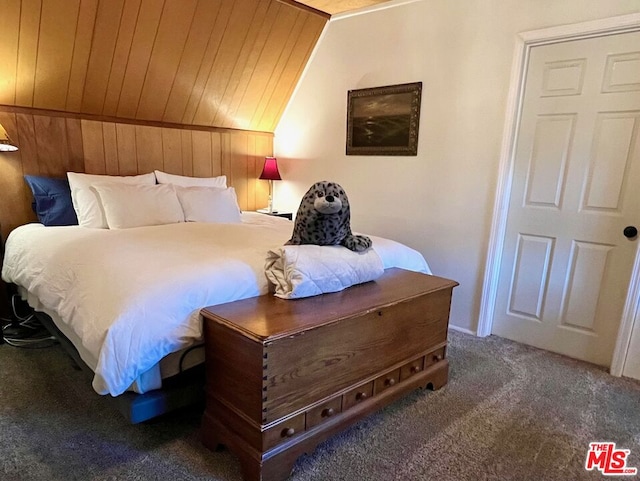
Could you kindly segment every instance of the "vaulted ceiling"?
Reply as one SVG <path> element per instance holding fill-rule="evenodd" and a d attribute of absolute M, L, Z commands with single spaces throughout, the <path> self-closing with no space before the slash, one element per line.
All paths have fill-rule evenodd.
<path fill-rule="evenodd" d="M 367 7 L 382 3 L 386 3 L 390 0 L 301 0 L 297 2 L 327 13 L 333 15 L 365 7 Z"/>
<path fill-rule="evenodd" d="M 76 113 L 101 117 L 266 131 L 273 131 L 329 16 L 303 8 L 293 2 L 272 0 L 0 0 L 0 104 Z"/>
<path fill-rule="evenodd" d="M 222 0 L 0 0 L 0 104 L 66 112 L 108 119 L 114 118 L 273 132 L 324 26 L 331 14 L 376 4 L 383 0 Z"/>

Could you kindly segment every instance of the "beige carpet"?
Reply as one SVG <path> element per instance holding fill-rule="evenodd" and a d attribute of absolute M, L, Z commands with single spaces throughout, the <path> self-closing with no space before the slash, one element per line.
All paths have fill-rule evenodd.
<path fill-rule="evenodd" d="M 451 366 L 449 385 L 437 392 L 418 391 L 319 446 L 315 452 L 298 460 L 291 479 L 296 481 L 431 480 L 453 481 L 474 480 L 562 481 L 606 479 L 600 472 L 587 472 L 583 466 L 590 441 L 615 441 L 618 447 L 631 449 L 628 466 L 640 467 L 640 383 L 612 377 L 599 368 L 493 337 L 481 339 L 451 331 L 449 355 Z M 238 461 L 228 452 L 213 453 L 201 446 L 198 436 L 200 413 L 195 410 L 179 412 L 141 425 L 127 425 L 107 400 L 94 394 L 84 373 L 77 370 L 58 347 L 33 352 L 4 345 L 0 347 L 0 480 L 195 480 L 240 481 Z"/>

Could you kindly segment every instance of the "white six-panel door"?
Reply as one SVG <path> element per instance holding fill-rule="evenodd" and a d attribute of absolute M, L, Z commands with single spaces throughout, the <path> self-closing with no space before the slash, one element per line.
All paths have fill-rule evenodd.
<path fill-rule="evenodd" d="M 492 333 L 497 335 L 605 366 L 610 364 L 638 243 L 636 238 L 627 238 L 623 233 L 626 226 L 640 226 L 640 33 L 635 32 L 532 47 L 529 58 L 520 125 L 517 136 L 513 179 Z"/>

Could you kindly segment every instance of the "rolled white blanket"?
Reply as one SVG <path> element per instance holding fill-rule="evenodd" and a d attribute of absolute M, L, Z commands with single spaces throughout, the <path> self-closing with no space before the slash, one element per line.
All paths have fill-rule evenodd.
<path fill-rule="evenodd" d="M 265 272 L 268 279 L 275 287 L 275 296 L 285 299 L 293 299 L 340 291 L 350 286 L 374 280 L 383 274 L 384 270 L 383 261 L 374 249 L 370 248 L 362 252 L 354 252 L 342 246 L 288 245 L 268 251 L 265 268 Z"/>

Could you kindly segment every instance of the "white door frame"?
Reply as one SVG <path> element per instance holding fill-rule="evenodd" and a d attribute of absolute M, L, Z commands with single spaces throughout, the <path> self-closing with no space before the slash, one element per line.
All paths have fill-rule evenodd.
<path fill-rule="evenodd" d="M 502 143 L 495 202 L 485 269 L 477 335 L 482 337 L 491 335 L 497 294 L 499 275 L 502 259 L 515 158 L 515 145 L 521 114 L 524 91 L 523 87 L 529 55 L 532 47 L 572 40 L 629 32 L 640 31 L 640 14 L 630 14 L 576 24 L 565 25 L 520 33 L 517 37 L 512 68 Z M 632 275 L 610 370 L 611 374 L 621 377 L 635 318 L 640 315 L 640 248 L 634 263 Z"/>

